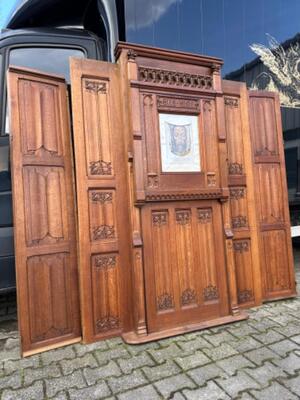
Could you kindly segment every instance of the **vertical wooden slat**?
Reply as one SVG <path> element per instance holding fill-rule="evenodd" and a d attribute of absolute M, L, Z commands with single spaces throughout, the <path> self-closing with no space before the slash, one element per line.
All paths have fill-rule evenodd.
<path fill-rule="evenodd" d="M 296 294 L 290 227 L 286 175 L 285 168 L 282 131 L 279 99 L 276 93 L 249 91 L 250 126 L 255 182 L 256 205 L 258 221 L 261 267 L 263 283 L 263 299 L 266 300 L 290 297 Z"/>
<path fill-rule="evenodd" d="M 73 116 L 78 214 L 81 303 L 83 338 L 87 342 L 118 335 L 128 327 L 128 294 L 126 293 L 127 281 L 130 277 L 129 266 L 130 241 L 129 228 L 127 181 L 127 163 L 125 158 L 122 113 L 121 108 L 119 66 L 114 64 L 89 60 L 71 59 L 71 75 Z"/>
<path fill-rule="evenodd" d="M 10 105 L 11 147 L 13 191 L 14 229 L 18 303 L 18 315 L 22 346 L 23 356 L 81 340 L 79 311 L 76 244 L 75 211 L 73 192 L 72 161 L 66 86 L 63 78 L 11 67 L 8 73 L 8 96 Z"/>

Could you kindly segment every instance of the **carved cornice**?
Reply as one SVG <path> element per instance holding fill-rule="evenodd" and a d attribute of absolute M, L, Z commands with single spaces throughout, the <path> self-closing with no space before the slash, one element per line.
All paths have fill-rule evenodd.
<path fill-rule="evenodd" d="M 94 266 L 98 268 L 106 270 L 114 268 L 116 265 L 116 256 L 114 255 L 98 255 L 93 257 L 94 261 Z"/>
<path fill-rule="evenodd" d="M 107 93 L 107 87 L 106 83 L 102 82 L 86 80 L 85 83 L 85 89 L 92 92 L 96 93 L 100 93 L 103 94 Z"/>
<path fill-rule="evenodd" d="M 106 332 L 112 330 L 119 329 L 120 325 L 120 321 L 118 317 L 114 316 L 106 316 L 102 318 L 97 320 L 96 323 L 97 332 Z"/>
<path fill-rule="evenodd" d="M 245 188 L 231 188 L 230 191 L 230 198 L 237 200 L 245 197 Z"/>
<path fill-rule="evenodd" d="M 188 288 L 182 292 L 181 299 L 181 305 L 184 306 L 192 304 L 197 302 L 197 300 L 196 291 L 190 288 Z"/>
<path fill-rule="evenodd" d="M 99 192 L 93 191 L 91 195 L 91 198 L 93 202 L 99 202 L 103 204 L 106 203 L 111 203 L 112 201 L 112 192 Z"/>
<path fill-rule="evenodd" d="M 158 84 L 175 85 L 173 86 L 190 87 L 205 90 L 211 90 L 213 86 L 213 81 L 211 76 L 184 73 L 175 71 L 171 71 L 160 69 L 151 68 L 145 67 L 138 67 L 138 80 L 144 82 L 148 82 Z"/>
<path fill-rule="evenodd" d="M 232 227 L 235 228 L 242 228 L 247 226 L 247 217 L 245 216 L 239 215 L 232 218 Z"/>
<path fill-rule="evenodd" d="M 249 243 L 246 239 L 246 241 L 234 241 L 233 246 L 235 251 L 238 252 L 242 253 L 243 252 L 248 252 L 249 250 Z"/>
<path fill-rule="evenodd" d="M 215 192 L 193 193 L 157 193 L 146 194 L 146 201 L 161 201 L 180 200 L 188 200 L 209 199 L 217 199 L 222 197 L 222 191 L 213 191 Z"/>
<path fill-rule="evenodd" d="M 160 311 L 162 311 L 174 308 L 174 304 L 172 295 L 167 293 L 165 293 L 157 297 L 157 309 Z"/>
<path fill-rule="evenodd" d="M 111 162 L 107 162 L 103 160 L 100 160 L 96 161 L 91 161 L 89 165 L 90 167 L 90 174 L 93 175 L 111 175 L 112 173 L 112 167 Z"/>
<path fill-rule="evenodd" d="M 191 214 L 189 210 L 179 210 L 181 211 L 176 211 L 176 222 L 181 225 L 185 225 L 190 223 L 190 220 Z"/>
<path fill-rule="evenodd" d="M 230 107 L 237 108 L 239 104 L 239 100 L 236 98 L 229 97 L 225 97 L 224 99 L 225 105 Z"/>
<path fill-rule="evenodd" d="M 160 110 L 168 110 L 170 109 L 188 111 L 195 112 L 199 112 L 200 103 L 198 99 L 184 98 L 161 96 L 157 96 L 157 108 Z"/>
<path fill-rule="evenodd" d="M 211 209 L 199 209 L 197 210 L 198 214 L 198 218 L 199 222 L 203 224 L 210 223 L 212 220 L 212 213 Z"/>
<path fill-rule="evenodd" d="M 114 226 L 105 225 L 101 225 L 93 228 L 93 240 L 99 240 L 115 238 L 115 231 Z"/>
<path fill-rule="evenodd" d="M 228 167 L 228 171 L 229 175 L 243 175 L 243 165 L 239 163 L 230 163 Z"/>
<path fill-rule="evenodd" d="M 219 298 L 218 288 L 217 287 L 210 284 L 205 288 L 203 290 L 203 296 L 205 301 L 210 301 L 215 300 Z"/>

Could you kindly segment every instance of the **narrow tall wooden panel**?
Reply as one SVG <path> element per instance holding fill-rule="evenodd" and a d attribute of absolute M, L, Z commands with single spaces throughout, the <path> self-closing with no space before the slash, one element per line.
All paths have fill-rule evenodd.
<path fill-rule="evenodd" d="M 261 304 L 262 296 L 261 276 L 258 243 L 258 238 L 254 188 L 253 167 L 251 153 L 251 149 L 248 108 L 248 98 L 246 86 L 244 83 L 223 80 L 222 84 L 224 93 L 225 121 L 227 144 L 228 170 L 228 183 L 230 190 L 230 200 L 231 224 L 234 236 L 233 239 L 233 246 L 236 274 L 238 301 L 241 306 L 248 307 Z"/>
<path fill-rule="evenodd" d="M 123 124 L 121 112 L 121 101 L 119 87 L 119 67 L 114 64 L 89 60 L 71 59 L 71 70 L 72 98 L 78 210 L 80 277 L 83 339 L 88 342 L 111 336 L 119 335 L 131 323 L 128 307 L 127 283 L 130 276 L 129 265 L 130 246 L 127 183 L 127 165 L 124 152 Z"/>
<path fill-rule="evenodd" d="M 260 247 L 260 255 L 263 284 L 263 298 L 266 300 L 279 298 L 290 297 L 296 294 L 295 287 L 294 267 L 293 263 L 289 215 L 286 178 L 283 145 L 283 138 L 281 124 L 280 107 L 278 97 L 275 93 L 249 91 L 251 137 L 255 180 L 256 205 L 257 209 Z"/>
<path fill-rule="evenodd" d="M 75 221 L 75 205 L 74 207 L 71 146 L 66 86 L 63 78 L 11 67 L 8 74 L 10 111 L 13 191 L 15 251 L 16 261 L 18 304 L 18 314 L 23 356 L 29 355 L 36 352 L 81 340 L 79 310 Z"/>

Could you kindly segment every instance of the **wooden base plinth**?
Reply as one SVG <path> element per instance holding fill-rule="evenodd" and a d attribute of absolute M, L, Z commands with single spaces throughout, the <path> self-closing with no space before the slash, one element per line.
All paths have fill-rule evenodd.
<path fill-rule="evenodd" d="M 242 311 L 239 315 L 231 316 L 233 315 L 222 317 L 208 321 L 204 321 L 199 323 L 186 325 L 184 326 L 174 328 L 152 333 L 145 335 L 138 335 L 133 331 L 122 334 L 122 337 L 125 342 L 129 344 L 140 344 L 149 342 L 161 339 L 186 333 L 209 328 L 230 323 L 248 319 L 250 317 L 246 312 Z"/>

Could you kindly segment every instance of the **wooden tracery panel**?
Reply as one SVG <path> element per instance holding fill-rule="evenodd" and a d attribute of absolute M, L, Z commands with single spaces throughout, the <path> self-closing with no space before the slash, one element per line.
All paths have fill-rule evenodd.
<path fill-rule="evenodd" d="M 233 246 L 237 286 L 238 301 L 241 306 L 248 307 L 255 304 L 260 304 L 262 299 L 261 276 L 258 247 L 258 238 L 254 191 L 253 170 L 250 139 L 247 89 L 244 83 L 223 80 L 222 84 L 224 93 L 225 120 L 227 143 L 228 167 L 228 183 L 230 190 L 230 198 L 231 224 L 234 235 Z"/>
<path fill-rule="evenodd" d="M 29 355 L 39 351 L 75 342 L 81 339 L 79 312 L 79 300 L 75 226 L 75 211 L 73 189 L 71 145 L 66 86 L 63 78 L 47 75 L 33 71 L 11 67 L 8 74 L 10 110 L 13 192 L 15 249 L 17 280 L 18 304 L 18 314 L 23 356 Z"/>
<path fill-rule="evenodd" d="M 119 87 L 119 67 L 113 64 L 89 60 L 71 59 L 71 70 L 72 98 L 78 210 L 79 246 L 81 302 L 83 337 L 86 342 L 117 335 L 129 324 L 127 303 L 128 299 L 126 283 L 130 276 L 129 269 L 129 228 L 126 168 L 120 94 Z"/>
<path fill-rule="evenodd" d="M 263 281 L 263 296 L 265 300 L 277 298 L 289 297 L 295 295 L 295 283 L 291 241 L 290 226 L 284 156 L 279 100 L 277 95 L 273 93 L 249 91 L 250 113 L 250 123 L 255 183 L 256 203 L 259 227 L 261 268 Z"/>
<path fill-rule="evenodd" d="M 199 322 L 228 315 L 227 283 L 225 278 L 224 251 L 221 224 L 221 205 L 214 201 L 208 202 L 180 202 L 146 206 L 142 211 L 145 264 L 145 278 L 148 326 L 149 333 L 182 325 L 182 324 Z"/>

